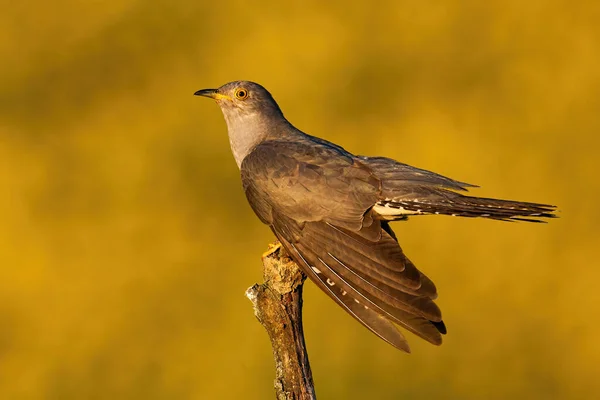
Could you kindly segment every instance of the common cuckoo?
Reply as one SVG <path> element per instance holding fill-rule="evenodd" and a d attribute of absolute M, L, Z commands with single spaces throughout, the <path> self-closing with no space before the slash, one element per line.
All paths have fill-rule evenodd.
<path fill-rule="evenodd" d="M 434 302 L 437 296 L 436 287 L 404 254 L 390 225 L 390 221 L 405 220 L 408 216 L 429 214 L 487 218 L 496 220 L 541 222 L 540 218 L 554 217 L 555 206 L 542 204 L 466 196 L 460 193 L 475 185 L 464 183 L 384 157 L 355 156 L 334 143 L 303 133 L 288 121 L 269 92 L 257 83 L 237 80 L 215 89 L 199 90 L 194 94 L 214 99 L 222 110 L 227 126 L 231 150 L 241 173 L 243 188 L 250 205 L 260 220 L 269 226 L 282 245 L 309 278 L 347 312 L 375 334 L 399 349 L 410 352 L 407 341 L 396 325 L 400 326 L 433 344 L 440 345 L 446 330 L 440 310 Z"/>

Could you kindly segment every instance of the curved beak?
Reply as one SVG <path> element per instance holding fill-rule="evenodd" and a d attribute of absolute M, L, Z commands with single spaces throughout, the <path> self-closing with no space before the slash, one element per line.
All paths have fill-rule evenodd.
<path fill-rule="evenodd" d="M 218 92 L 218 89 L 203 89 L 195 92 L 194 95 L 200 96 L 207 97 L 217 100 L 232 100 L 229 96 L 222 94 Z"/>
<path fill-rule="evenodd" d="M 203 89 L 195 92 L 194 95 L 198 96 L 202 96 L 211 98 L 215 98 L 217 94 L 217 89 Z"/>

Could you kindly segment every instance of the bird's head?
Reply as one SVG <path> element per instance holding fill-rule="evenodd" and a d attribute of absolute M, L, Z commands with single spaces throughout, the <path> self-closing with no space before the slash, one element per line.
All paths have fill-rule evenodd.
<path fill-rule="evenodd" d="M 225 84 L 217 89 L 202 89 L 194 93 L 195 95 L 207 97 L 214 99 L 220 107 L 228 124 L 237 120 L 245 120 L 255 117 L 274 117 L 281 116 L 282 114 L 277 104 L 269 92 L 263 87 L 256 83 L 248 81 L 236 81 Z"/>
<path fill-rule="evenodd" d="M 279 137 L 290 129 L 282 129 L 282 127 L 289 128 L 288 123 L 277 104 L 269 92 L 259 84 L 247 81 L 236 81 L 225 84 L 217 89 L 206 89 L 198 90 L 195 95 L 207 97 L 214 99 L 220 107 L 227 123 L 228 133 L 233 154 L 239 167 L 244 158 L 257 144 L 269 138 Z"/>

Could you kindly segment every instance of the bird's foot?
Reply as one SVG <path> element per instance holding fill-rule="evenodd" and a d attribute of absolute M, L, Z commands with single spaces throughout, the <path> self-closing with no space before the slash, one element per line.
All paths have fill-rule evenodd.
<path fill-rule="evenodd" d="M 269 243 L 268 248 L 268 250 L 262 254 L 262 257 L 263 259 L 267 257 L 280 250 L 281 248 L 282 247 L 280 242 L 278 241 L 276 241 L 272 243 Z"/>

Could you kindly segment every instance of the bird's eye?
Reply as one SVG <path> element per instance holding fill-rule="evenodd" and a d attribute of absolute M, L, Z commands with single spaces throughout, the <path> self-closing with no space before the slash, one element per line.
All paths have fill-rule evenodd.
<path fill-rule="evenodd" d="M 248 92 L 246 89 L 240 88 L 235 91 L 235 97 L 240 100 L 243 100 L 247 98 L 248 96 Z"/>

